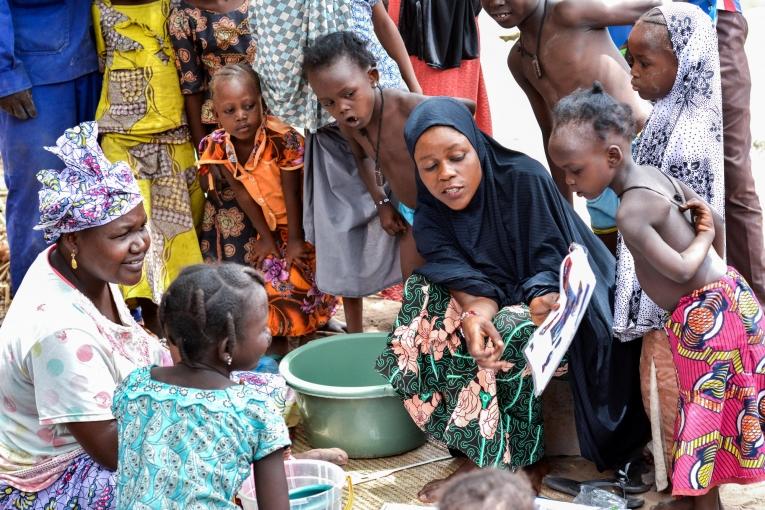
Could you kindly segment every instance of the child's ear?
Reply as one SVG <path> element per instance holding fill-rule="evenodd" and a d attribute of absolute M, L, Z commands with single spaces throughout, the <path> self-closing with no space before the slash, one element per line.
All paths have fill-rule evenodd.
<path fill-rule="evenodd" d="M 610 145 L 607 149 L 607 155 L 609 166 L 613 168 L 621 165 L 624 160 L 624 155 L 620 146 L 613 144 L 615 145 Z"/>
<path fill-rule="evenodd" d="M 217 348 L 217 352 L 219 360 L 225 364 L 229 365 L 231 364 L 233 347 L 233 342 L 227 336 L 223 341 L 219 342 Z"/>
<path fill-rule="evenodd" d="M 368 72 L 368 76 L 371 84 L 375 86 L 378 84 L 380 77 L 378 69 L 375 67 L 371 67 Z"/>

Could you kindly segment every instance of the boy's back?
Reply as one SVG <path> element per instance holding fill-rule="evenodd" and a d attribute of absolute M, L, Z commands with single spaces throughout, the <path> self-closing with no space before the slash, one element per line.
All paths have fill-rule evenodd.
<path fill-rule="evenodd" d="M 688 248 L 696 236 L 690 213 L 681 211 L 680 205 L 698 196 L 678 180 L 671 180 L 658 169 L 651 166 L 642 166 L 627 183 L 621 195 L 621 202 L 617 215 L 617 224 L 627 246 L 633 256 L 636 272 L 642 288 L 655 303 L 665 310 L 674 310 L 680 298 L 719 279 L 727 272 L 725 264 L 715 251 L 715 246 L 710 247 L 705 259 L 695 273 L 684 263 L 680 254 Z M 725 233 L 716 232 L 716 241 Z"/>

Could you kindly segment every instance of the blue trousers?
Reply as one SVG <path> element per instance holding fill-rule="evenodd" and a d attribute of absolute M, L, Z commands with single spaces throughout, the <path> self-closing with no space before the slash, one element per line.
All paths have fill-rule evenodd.
<path fill-rule="evenodd" d="M 32 95 L 37 111 L 37 118 L 20 120 L 0 110 L 0 154 L 3 162 L 5 183 L 8 190 L 6 217 L 10 254 L 11 287 L 13 292 L 17 289 L 29 267 L 46 245 L 41 232 L 32 228 L 39 222 L 38 193 L 40 186 L 34 175 L 41 169 L 63 169 L 63 163 L 57 156 L 45 150 L 44 146 L 53 146 L 66 129 L 85 121 L 94 119 L 100 93 L 101 77 L 100 73 L 90 73 L 72 81 L 32 87 Z"/>

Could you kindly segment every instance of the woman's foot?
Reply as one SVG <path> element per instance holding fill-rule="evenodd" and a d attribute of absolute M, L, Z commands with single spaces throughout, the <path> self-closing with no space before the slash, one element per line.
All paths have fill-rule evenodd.
<path fill-rule="evenodd" d="M 418 498 L 421 502 L 431 504 L 438 502 L 447 483 L 456 476 L 465 473 L 478 469 L 477 465 L 467 459 L 462 459 L 462 463 L 455 472 L 445 478 L 433 480 L 424 485 L 418 494 Z"/>
<path fill-rule="evenodd" d="M 348 462 L 348 456 L 346 452 L 339 448 L 321 448 L 317 449 L 314 449 L 299 453 L 294 454 L 294 458 L 305 460 L 319 460 L 329 462 L 341 466 L 345 466 Z"/>

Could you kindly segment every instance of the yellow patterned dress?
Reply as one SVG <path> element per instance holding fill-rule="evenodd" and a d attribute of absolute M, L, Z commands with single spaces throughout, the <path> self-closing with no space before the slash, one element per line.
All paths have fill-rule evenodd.
<path fill-rule="evenodd" d="M 105 154 L 112 161 L 122 160 L 129 163 L 139 183 L 149 220 L 152 245 L 147 257 L 142 280 L 136 285 L 122 288 L 125 299 L 146 298 L 157 303 L 165 289 L 184 266 L 202 262 L 196 230 L 200 222 L 205 199 L 196 178 L 195 153 L 190 140 L 174 58 L 174 53 L 167 29 L 171 0 L 161 0 L 139 5 L 114 5 L 108 0 L 96 0 L 92 6 L 98 53 L 104 70 L 103 88 L 96 116 L 103 137 L 101 144 Z"/>

